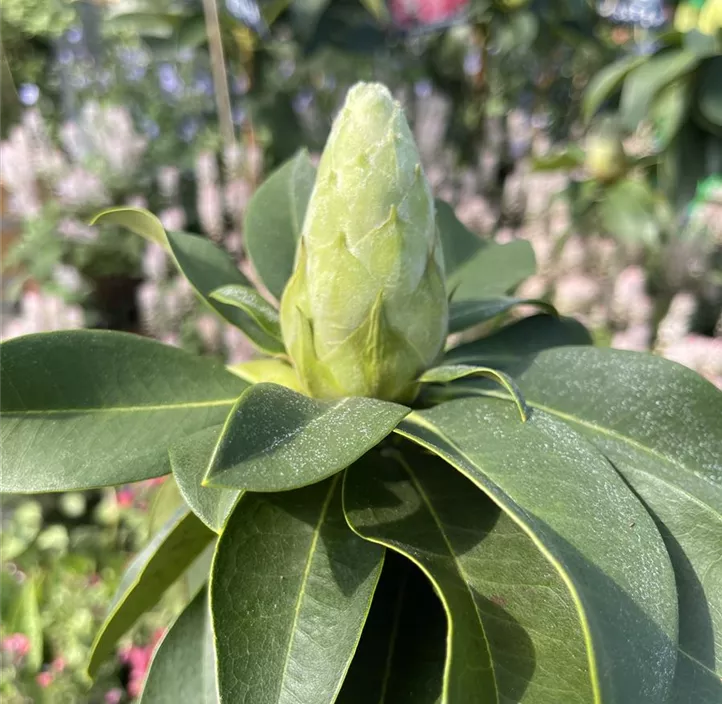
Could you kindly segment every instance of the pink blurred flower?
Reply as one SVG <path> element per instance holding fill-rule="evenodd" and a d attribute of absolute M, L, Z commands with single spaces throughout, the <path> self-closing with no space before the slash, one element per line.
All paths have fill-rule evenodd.
<path fill-rule="evenodd" d="M 44 671 L 35 676 L 36 681 L 39 686 L 44 689 L 48 687 L 52 682 L 54 678 L 54 674 L 50 671 Z"/>
<path fill-rule="evenodd" d="M 127 688 L 128 694 L 132 697 L 136 697 L 140 695 L 144 681 L 155 647 L 165 633 L 165 629 L 156 629 L 149 644 L 145 646 L 129 646 L 122 648 L 119 652 L 119 658 L 122 663 L 128 666 L 130 670 Z"/>
<path fill-rule="evenodd" d="M 469 4 L 469 0 L 391 0 L 390 5 L 391 14 L 395 23 L 402 26 L 418 23 L 425 25 L 445 21 L 457 14 Z"/>
<path fill-rule="evenodd" d="M 118 489 L 116 495 L 117 501 L 119 505 L 124 508 L 127 508 L 133 505 L 135 497 L 135 491 L 130 487 L 123 487 L 125 488 Z"/>
<path fill-rule="evenodd" d="M 119 704 L 122 698 L 123 694 L 122 690 L 119 688 L 114 688 L 107 691 L 104 696 L 104 700 L 105 704 Z"/>
<path fill-rule="evenodd" d="M 29 652 L 30 646 L 30 640 L 25 634 L 19 633 L 15 633 L 4 637 L 0 645 L 0 649 L 19 659 L 25 656 Z"/>
<path fill-rule="evenodd" d="M 66 662 L 62 656 L 57 656 L 52 662 L 50 667 L 51 667 L 52 672 L 57 673 L 62 673 L 66 666 Z"/>

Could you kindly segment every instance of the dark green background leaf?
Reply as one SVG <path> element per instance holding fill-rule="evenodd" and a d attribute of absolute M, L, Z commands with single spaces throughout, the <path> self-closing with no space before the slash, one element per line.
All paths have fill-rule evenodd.
<path fill-rule="evenodd" d="M 244 221 L 244 234 L 247 250 L 255 268 L 268 290 L 279 300 L 293 269 L 296 247 L 301 233 L 307 205 L 315 182 L 316 171 L 309 158 L 308 153 L 304 150 L 285 163 L 266 180 L 249 202 Z"/>

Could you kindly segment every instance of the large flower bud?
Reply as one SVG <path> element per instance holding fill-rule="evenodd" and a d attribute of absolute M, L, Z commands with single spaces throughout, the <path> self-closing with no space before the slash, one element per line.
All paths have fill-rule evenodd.
<path fill-rule="evenodd" d="M 436 230 L 434 204 L 412 135 L 401 108 L 383 85 L 360 83 L 350 90 L 324 150 L 303 226 L 294 271 L 281 300 L 281 323 L 285 343 L 306 391 L 314 397 L 366 396 L 390 400 L 409 400 L 415 393 L 414 379 L 435 361 L 442 349 L 448 326 L 448 309 L 441 244 Z"/>

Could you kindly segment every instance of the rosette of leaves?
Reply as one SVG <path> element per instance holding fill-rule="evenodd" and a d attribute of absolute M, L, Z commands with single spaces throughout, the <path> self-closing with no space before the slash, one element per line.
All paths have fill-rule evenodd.
<path fill-rule="evenodd" d="M 94 644 L 88 669 L 92 676 L 133 622 L 190 569 L 204 575 L 203 583 L 156 650 L 141 701 L 269 703 L 442 702 L 449 704 L 520 702 L 650 703 L 720 701 L 722 610 L 722 393 L 692 371 L 650 355 L 594 348 L 585 329 L 537 300 L 541 313 L 510 323 L 504 316 L 521 301 L 508 294 L 535 269 L 532 250 L 523 240 L 501 245 L 479 241 L 458 222 L 448 204 L 437 203 L 436 216 L 445 262 L 452 338 L 439 365 L 420 374 L 421 393 L 409 405 L 363 397 L 319 400 L 300 393 L 279 332 L 277 304 L 289 277 L 316 171 L 302 152 L 269 177 L 253 198 L 246 216 L 246 245 L 266 295 L 254 290 L 225 252 L 206 239 L 182 232 L 166 232 L 149 212 L 125 208 L 105 212 L 99 222 L 122 224 L 165 247 L 201 298 L 230 324 L 239 327 L 266 356 L 232 369 L 138 336 L 102 331 L 57 332 L 14 339 L 1 346 L 3 492 L 79 490 L 172 474 L 178 489 L 176 510 L 131 564 Z"/>

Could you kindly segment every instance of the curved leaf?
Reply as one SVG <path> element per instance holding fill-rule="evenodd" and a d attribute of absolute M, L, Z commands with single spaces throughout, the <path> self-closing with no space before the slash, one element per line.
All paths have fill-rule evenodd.
<path fill-rule="evenodd" d="M 223 425 L 214 425 L 191 435 L 171 447 L 169 453 L 171 468 L 182 497 L 194 513 L 205 525 L 216 533 L 220 533 L 242 492 L 234 490 L 203 486 L 202 481 L 221 432 Z"/>
<path fill-rule="evenodd" d="M 647 114 L 654 98 L 663 88 L 679 78 L 688 74 L 696 68 L 701 58 L 692 52 L 684 50 L 671 50 L 648 59 L 643 63 L 635 68 L 626 76 L 622 90 L 620 101 L 620 116 L 623 126 L 629 130 L 635 130 Z"/>
<path fill-rule="evenodd" d="M 206 588 L 202 589 L 188 605 L 173 624 L 155 651 L 140 699 L 140 704 L 178 704 L 182 701 L 197 704 L 215 704 L 219 702 L 216 685 L 215 658 Z"/>
<path fill-rule="evenodd" d="M 622 242 L 634 244 L 638 243 L 651 247 L 658 244 L 660 235 L 658 220 L 656 216 L 656 202 L 655 195 L 648 184 L 643 181 L 632 179 L 624 179 L 605 189 L 604 194 L 598 205 L 598 212 L 602 226 L 608 233 Z"/>
<path fill-rule="evenodd" d="M 303 702 L 330 704 L 336 699 L 360 637 L 383 562 L 383 549 L 359 538 L 347 527 L 341 508 L 340 475 L 330 480 L 290 492 L 275 494 L 245 494 L 230 518 L 218 544 L 211 577 L 211 606 L 218 664 L 218 679 L 221 702 L 251 701 L 255 704 L 297 704 Z"/>
<path fill-rule="evenodd" d="M 608 66 L 607 66 L 592 77 L 584 93 L 582 105 L 582 113 L 585 121 L 588 122 L 611 95 L 618 91 L 629 72 L 644 63 L 646 56 L 627 56 Z"/>
<path fill-rule="evenodd" d="M 429 581 L 413 563 L 390 550 L 385 556 L 383 569 L 361 639 L 335 704 L 438 704 L 442 689 L 447 625 L 444 610 Z"/>
<path fill-rule="evenodd" d="M 263 383 L 252 386 L 241 396 L 229 415 L 210 461 L 204 484 L 256 491 L 283 491 L 300 487 L 320 481 L 345 468 L 389 434 L 410 409 L 398 404 L 364 397 L 354 397 L 331 401 L 313 399 L 276 384 Z"/>
<path fill-rule="evenodd" d="M 546 349 L 560 346 L 592 344 L 591 336 L 581 323 L 573 319 L 546 315 L 536 315 L 508 325 L 491 335 L 453 348 L 446 353 L 443 361 L 448 364 L 476 364 L 501 368 L 509 367 L 531 355 Z"/>
<path fill-rule="evenodd" d="M 2 492 L 26 493 L 83 489 L 132 482 L 168 473 L 167 446 L 195 431 L 223 420 L 247 384 L 216 363 L 139 336 L 116 332 L 79 330 L 30 335 L 9 340 L 0 346 L 0 430 L 3 455 Z"/>
<path fill-rule="evenodd" d="M 560 575 L 524 531 L 472 483 L 435 456 L 406 443 L 398 461 L 392 455 L 358 463 L 348 470 L 345 483 L 344 505 L 352 525 L 394 548 L 423 561 L 433 570 L 454 569 L 462 583 L 457 590 L 469 594 L 475 608 L 470 620 L 453 609 L 459 595 L 448 598 L 443 583 L 438 586 L 449 610 L 453 636 L 448 658 L 460 661 L 448 668 L 475 667 L 469 660 L 469 647 L 454 651 L 454 643 L 478 621 L 487 639 L 498 696 L 493 693 L 493 685 L 471 677 L 471 692 L 452 695 L 450 678 L 446 681 L 447 701 L 481 701 L 488 692 L 490 701 L 587 703 L 595 701 L 584 631 L 571 594 Z"/>
<path fill-rule="evenodd" d="M 639 494 L 657 521 L 675 570 L 680 611 L 679 668 L 676 695 L 679 700 L 713 704 L 722 694 L 722 492 L 722 393 L 694 372 L 669 361 L 649 355 L 606 349 L 586 347 L 549 350 L 540 354 L 517 379 L 529 405 L 558 416 L 597 445 Z"/>
<path fill-rule="evenodd" d="M 108 616 L 96 635 L 92 648 L 87 669 L 91 678 L 96 675 L 99 667 L 113 652 L 118 639 L 131 627 L 140 616 L 155 605 L 164 593 L 181 575 L 201 553 L 215 536 L 215 535 L 184 506 L 177 510 L 164 527 L 134 559 L 126 571 L 110 606 Z"/>
<path fill-rule="evenodd" d="M 674 577 L 666 549 L 651 517 L 603 456 L 568 425 L 537 409 L 525 424 L 519 422 L 514 407 L 491 398 L 472 398 L 446 403 L 426 411 L 413 412 L 396 431 L 442 457 L 475 483 L 529 536 L 567 585 L 584 630 L 592 685 L 596 701 L 608 703 L 657 704 L 668 697 L 674 675 L 678 623 Z"/>
<path fill-rule="evenodd" d="M 284 164 L 268 178 L 254 194 L 247 207 L 244 223 L 245 244 L 254 267 L 266 287 L 276 299 L 280 298 L 293 270 L 297 243 L 300 237 L 306 210 L 315 181 L 316 171 L 304 149 Z"/>
<path fill-rule="evenodd" d="M 505 244 L 490 243 L 482 248 L 449 279 L 448 289 L 453 291 L 452 297 L 454 301 L 476 300 L 504 296 L 511 292 L 523 281 L 536 272 L 536 263 L 534 253 L 530 243 L 525 240 L 516 240 Z"/>
<path fill-rule="evenodd" d="M 456 216 L 453 207 L 443 200 L 437 199 L 435 203 L 436 213 L 436 221 L 442 246 L 447 279 L 452 280 L 458 269 L 483 247 L 487 244 L 460 222 Z"/>
<path fill-rule="evenodd" d="M 514 381 L 508 375 L 492 368 L 458 364 L 456 365 L 445 365 L 427 370 L 418 380 L 423 383 L 430 383 L 447 384 L 456 380 L 477 376 L 486 377 L 505 388 L 518 408 L 522 422 L 527 420 L 528 412 L 523 398 Z"/>
<path fill-rule="evenodd" d="M 540 299 L 528 299 L 507 297 L 479 300 L 472 300 L 452 301 L 450 308 L 449 333 L 459 332 L 465 329 L 493 319 L 507 312 L 518 305 L 534 305 L 550 315 L 559 315 L 553 305 Z"/>
<path fill-rule="evenodd" d="M 272 355 L 283 354 L 285 349 L 282 343 L 258 324 L 254 318 L 238 307 L 217 301 L 210 297 L 212 292 L 222 286 L 233 284 L 250 288 L 250 283 L 227 252 L 221 249 L 208 238 L 183 232 L 165 231 L 160 221 L 145 209 L 123 207 L 109 209 L 99 213 L 90 224 L 115 224 L 126 228 L 152 242 L 161 244 L 171 255 L 178 269 L 205 303 L 224 319 L 239 328 L 258 349 Z"/>
<path fill-rule="evenodd" d="M 282 342 L 278 311 L 259 294 L 254 288 L 235 284 L 221 287 L 210 294 L 211 298 L 218 301 L 241 309 L 255 321 L 257 325 L 270 335 Z"/>

